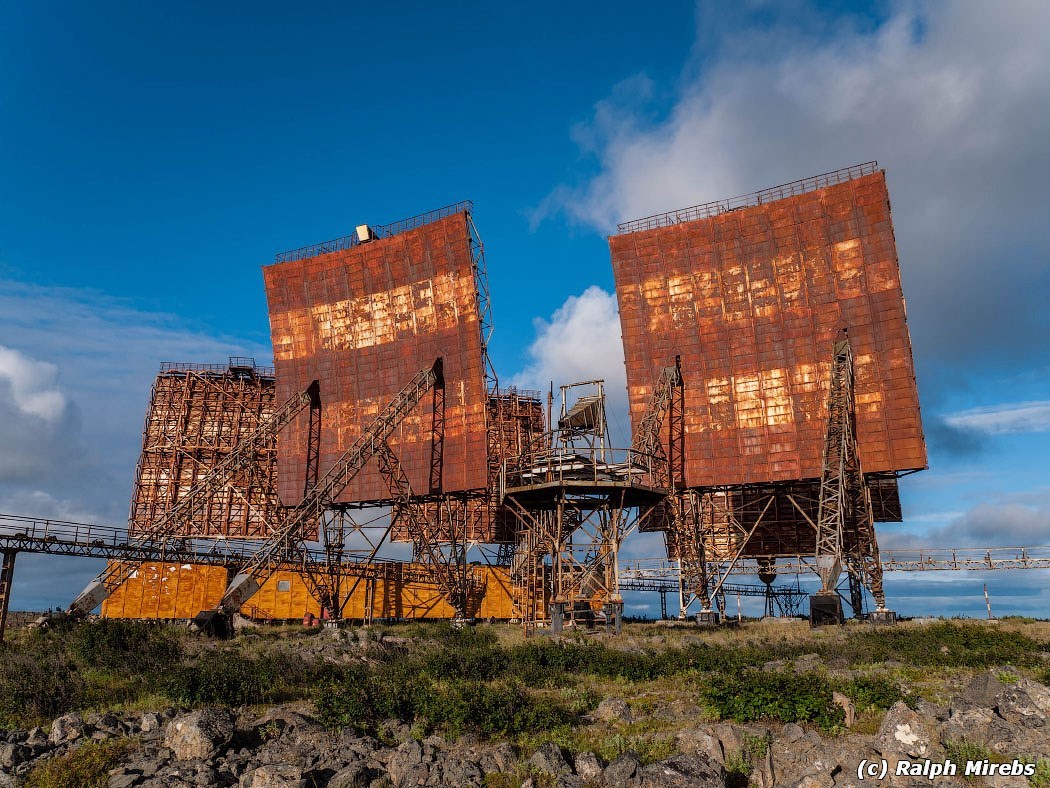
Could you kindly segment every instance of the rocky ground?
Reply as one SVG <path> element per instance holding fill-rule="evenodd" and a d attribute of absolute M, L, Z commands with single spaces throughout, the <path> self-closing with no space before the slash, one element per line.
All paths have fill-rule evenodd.
<path fill-rule="evenodd" d="M 622 697 L 609 692 L 584 718 L 593 734 L 625 741 L 618 756 L 604 758 L 592 751 L 569 752 L 550 740 L 533 746 L 522 741 L 484 741 L 470 734 L 452 740 L 436 735 L 423 736 L 410 725 L 390 719 L 375 736 L 323 727 L 309 701 L 234 709 L 219 707 L 71 713 L 55 718 L 47 728 L 0 730 L 0 786 L 78 784 L 61 780 L 97 752 L 110 759 L 100 784 L 121 788 L 132 786 L 327 786 L 331 788 L 395 786 L 738 786 L 790 786 L 931 785 L 928 776 L 895 776 L 897 761 L 956 762 L 960 774 L 934 780 L 938 785 L 1050 786 L 1050 760 L 1041 763 L 1037 775 L 962 777 L 967 759 L 992 763 L 1021 759 L 1050 759 L 1050 688 L 1009 665 L 998 665 L 939 681 L 940 691 L 896 703 L 887 711 L 858 713 L 850 699 L 836 693 L 835 700 L 844 710 L 844 725 L 831 730 L 802 724 L 713 722 L 688 694 L 660 693 L 658 703 L 643 703 L 628 684 Z M 673 736 L 673 751 L 658 760 L 630 749 L 640 739 L 627 733 L 650 730 Z M 807 674 L 817 666 L 813 654 L 765 664 L 763 670 Z M 857 778 L 861 761 L 879 763 L 886 759 L 887 776 Z"/>
<path fill-rule="evenodd" d="M 969 742 L 971 758 L 984 751 L 1000 756 L 1025 755 L 1032 759 L 1050 757 L 1050 688 L 1020 676 L 1012 684 L 1002 681 L 1003 669 L 979 674 L 945 706 L 920 701 L 914 710 L 901 703 L 887 712 L 876 733 L 826 736 L 795 724 L 775 726 L 720 724 L 683 725 L 675 737 L 680 754 L 645 766 L 632 751 L 604 764 L 594 753 L 584 752 L 569 758 L 552 742 L 527 753 L 509 743 L 483 744 L 466 737 L 452 743 L 436 735 L 415 741 L 408 726 L 391 723 L 388 734 L 401 743 L 386 747 L 374 738 L 324 730 L 303 708 L 275 707 L 258 717 L 238 715 L 224 708 L 136 713 L 70 714 L 55 719 L 50 728 L 0 732 L 0 786 L 13 785 L 45 760 L 59 760 L 87 743 L 118 742 L 124 747 L 123 764 L 109 771 L 110 788 L 177 786 L 327 786 L 331 788 L 413 786 L 555 785 L 560 786 L 726 786 L 728 765 L 748 757 L 747 748 L 760 741 L 769 744 L 752 765 L 751 786 L 793 785 L 808 788 L 861 785 L 856 770 L 860 760 L 886 758 L 892 773 L 897 760 L 966 760 L 957 742 Z M 632 712 L 622 699 L 606 699 L 594 714 L 612 723 L 632 721 Z M 1027 777 L 985 779 L 987 786 L 1029 786 Z M 886 779 L 889 785 L 928 785 L 927 778 Z M 974 785 L 962 778 L 941 778 L 941 785 Z"/>

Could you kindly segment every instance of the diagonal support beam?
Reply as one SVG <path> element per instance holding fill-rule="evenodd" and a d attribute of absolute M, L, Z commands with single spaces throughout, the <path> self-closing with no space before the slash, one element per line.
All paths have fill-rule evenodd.
<path fill-rule="evenodd" d="M 237 473 L 253 465 L 260 450 L 275 444 L 277 434 L 294 419 L 296 415 L 311 404 L 311 391 L 317 392 L 315 380 L 308 389 L 293 396 L 251 434 L 243 440 L 206 476 L 167 512 L 145 531 L 128 538 L 128 545 L 150 545 L 163 544 L 173 539 L 177 541 L 185 523 L 207 507 L 213 497 L 225 490 Z M 122 562 L 109 564 L 81 593 L 69 606 L 68 613 L 74 616 L 87 615 L 140 568 L 140 564 Z M 173 553 L 179 552 L 178 546 L 173 546 Z"/>

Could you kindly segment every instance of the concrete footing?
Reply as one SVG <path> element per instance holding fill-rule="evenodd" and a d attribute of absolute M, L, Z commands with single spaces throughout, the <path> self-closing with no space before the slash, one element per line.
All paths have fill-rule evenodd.
<path fill-rule="evenodd" d="M 695 617 L 696 624 L 701 627 L 711 627 L 718 626 L 720 621 L 719 612 L 711 610 L 705 611 L 702 610 L 697 613 Z"/>
<path fill-rule="evenodd" d="M 891 625 L 897 623 L 897 617 L 895 612 L 890 610 L 875 610 L 867 613 L 867 620 L 873 624 L 884 625 Z"/>
<path fill-rule="evenodd" d="M 813 627 L 831 625 L 840 625 L 844 623 L 844 618 L 841 598 L 834 592 L 819 592 L 810 596 L 810 625 Z"/>

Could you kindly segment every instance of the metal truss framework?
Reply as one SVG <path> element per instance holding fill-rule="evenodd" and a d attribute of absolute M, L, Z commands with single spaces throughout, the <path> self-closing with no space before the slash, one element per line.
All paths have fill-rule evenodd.
<path fill-rule="evenodd" d="M 257 592 L 264 581 L 282 565 L 298 564 L 304 561 L 305 550 L 301 537 L 311 524 L 323 522 L 326 511 L 332 507 L 337 497 L 368 462 L 387 447 L 386 441 L 395 429 L 433 387 L 443 385 L 442 366 L 439 358 L 432 367 L 421 371 L 391 401 L 314 486 L 295 509 L 289 510 L 289 515 L 253 554 L 230 584 L 214 612 L 228 616 L 240 609 L 241 605 Z M 330 596 L 328 589 L 313 589 L 324 596 Z"/>
<path fill-rule="evenodd" d="M 259 452 L 275 443 L 277 434 L 301 411 L 316 400 L 318 383 L 314 381 L 308 389 L 293 396 L 279 408 L 253 432 L 231 449 L 223 461 L 218 464 L 170 509 L 150 526 L 128 537 L 128 544 L 138 545 L 150 552 L 168 553 L 181 551 L 180 543 L 186 541 L 182 534 L 185 530 L 185 524 L 205 509 L 216 495 L 228 489 L 236 476 L 256 465 Z M 69 614 L 85 616 L 128 579 L 135 568 L 125 563 L 110 563 L 69 606 Z"/>
<path fill-rule="evenodd" d="M 560 416 L 540 445 L 526 456 L 504 460 L 500 482 L 503 504 L 516 519 L 515 553 L 510 567 L 515 612 L 527 636 L 549 617 L 552 632 L 560 631 L 565 619 L 592 619 L 601 607 L 608 622 L 621 620 L 623 601 L 619 588 L 619 549 L 626 537 L 652 516 L 664 499 L 661 491 L 647 482 L 663 474 L 663 463 L 640 443 L 638 449 L 619 450 L 609 447 L 605 409 L 604 381 L 596 380 L 562 386 Z M 586 391 L 571 404 L 569 398 L 581 388 Z"/>
<path fill-rule="evenodd" d="M 842 338 L 835 342 L 828 406 L 827 428 L 824 447 L 819 507 L 816 525 L 817 543 L 815 558 L 821 589 L 817 594 L 836 595 L 843 568 L 847 571 L 850 602 L 856 618 L 864 615 L 864 588 L 869 589 L 875 601 L 875 615 L 886 615 L 885 596 L 870 494 L 861 467 L 856 428 L 854 363 L 851 345 L 844 331 Z"/>
<path fill-rule="evenodd" d="M 12 590 L 15 562 L 18 551 L 5 549 L 2 553 L 2 564 L 0 564 L 0 643 L 3 640 Z"/>
<path fill-rule="evenodd" d="M 765 601 L 765 615 L 772 616 L 794 617 L 799 615 L 804 601 L 810 595 L 805 591 L 787 586 L 735 584 L 727 584 L 721 586 L 719 608 L 725 609 L 724 599 L 729 596 L 752 597 L 762 597 Z M 661 601 L 661 619 L 668 620 L 667 595 L 678 594 L 680 587 L 678 580 L 672 577 L 634 577 L 625 572 L 620 581 L 620 591 L 659 592 Z"/>
<path fill-rule="evenodd" d="M 856 434 L 853 357 L 848 337 L 835 342 L 830 389 L 822 474 L 817 501 L 804 500 L 799 492 L 786 485 L 756 486 L 743 496 L 734 487 L 681 489 L 676 484 L 667 504 L 669 555 L 677 556 L 681 586 L 680 614 L 683 618 L 693 601 L 699 602 L 701 614 L 711 614 L 711 603 L 742 559 L 753 558 L 759 572 L 775 577 L 779 554 L 755 557 L 751 539 L 777 517 L 777 500 L 785 498 L 815 533 L 815 550 L 811 567 L 821 578 L 824 594 L 836 594 L 843 568 L 847 571 L 850 605 L 857 617 L 863 613 L 865 588 L 871 592 L 878 612 L 885 611 L 885 598 L 869 488 L 861 469 Z M 671 408 L 669 442 L 672 452 L 685 427 Z M 679 472 L 672 461 L 670 472 L 673 481 Z"/>
<path fill-rule="evenodd" d="M 348 536 L 379 531 L 379 536 L 365 539 L 374 546 L 368 557 L 374 560 L 377 549 L 394 533 L 408 531 L 414 556 L 431 567 L 437 584 L 458 615 L 466 617 L 481 599 L 480 573 L 468 569 L 467 551 L 473 547 L 487 563 L 509 560 L 509 556 L 468 540 L 482 520 L 494 528 L 499 504 L 496 492 L 500 466 L 497 458 L 505 456 L 504 401 L 487 349 L 493 331 L 483 243 L 472 218 L 472 206 L 468 201 L 396 224 L 377 228 L 379 237 L 393 235 L 455 212 L 465 211 L 468 227 L 487 390 L 491 392 L 488 411 L 490 454 L 488 490 L 446 496 L 441 492 L 444 436 L 444 386 L 430 381 L 434 397 L 431 467 L 428 491 L 412 491 L 399 460 L 385 440 L 387 426 L 408 415 L 391 404 L 390 420 L 381 415 L 383 437 L 349 449 L 325 479 L 319 479 L 321 405 L 316 381 L 308 392 L 294 398 L 295 407 L 284 406 L 265 426 L 272 427 L 261 441 L 234 447 L 233 455 L 244 455 L 236 470 L 250 469 L 247 454 L 254 448 L 275 445 L 276 433 L 309 404 L 304 499 L 296 508 L 262 517 L 269 535 L 259 549 L 252 551 L 219 608 L 225 613 L 259 589 L 256 575 L 265 578 L 276 564 L 291 565 L 310 562 L 302 538 L 316 530 L 323 538 L 326 572 L 303 575 L 310 592 L 330 615 L 339 616 L 348 597 L 342 586 L 341 564 Z M 335 507 L 334 498 L 373 455 L 391 492 L 391 500 L 372 502 L 373 507 L 390 507 L 390 520 L 385 527 L 358 523 L 346 514 L 350 506 Z M 215 469 L 142 534 L 144 542 L 175 535 L 187 513 L 199 512 L 214 497 L 231 492 L 227 461 Z M 115 562 L 70 607 L 79 614 L 91 609 L 128 578 L 131 568 Z M 335 245 L 356 244 L 361 239 L 340 239 Z"/>
<path fill-rule="evenodd" d="M 128 540 L 127 528 L 0 514 L 0 551 L 4 559 L 0 580 L 0 620 L 7 609 L 2 605 L 9 601 L 16 556 L 19 552 L 103 559 L 127 564 L 128 575 L 147 561 L 223 566 L 235 569 L 243 565 L 258 546 L 258 540 L 185 539 L 154 543 Z M 403 580 L 424 585 L 435 585 L 435 577 L 428 567 L 375 557 L 375 544 L 368 550 L 305 549 L 299 562 L 278 567 L 306 575 L 337 577 L 343 606 L 361 583 L 374 590 L 383 581 Z M 1050 570 L 1050 546 L 981 548 L 885 550 L 880 553 L 883 572 Z M 677 592 L 682 572 L 678 561 L 659 558 L 630 560 L 619 567 L 619 590 Z M 389 529 L 377 529 L 351 520 L 346 512 L 333 510 L 326 513 L 326 528 L 348 537 L 355 533 L 367 534 L 370 529 L 385 534 Z M 780 574 L 812 573 L 815 569 L 812 556 L 779 557 L 775 566 Z M 753 558 L 739 561 L 729 574 L 733 576 L 761 575 L 763 569 Z M 721 597 L 740 593 L 736 584 L 723 583 Z M 333 535 L 332 543 L 342 545 L 345 539 Z M 714 563 L 708 570 L 713 574 L 718 567 Z"/>

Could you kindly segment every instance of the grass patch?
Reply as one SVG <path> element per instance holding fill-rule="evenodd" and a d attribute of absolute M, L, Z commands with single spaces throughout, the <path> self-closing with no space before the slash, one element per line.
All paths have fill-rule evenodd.
<path fill-rule="evenodd" d="M 50 759 L 34 767 L 25 778 L 24 788 L 105 788 L 109 782 L 108 772 L 118 766 L 135 744 L 131 739 L 111 739 L 100 742 L 87 742 L 76 749 L 62 756 Z"/>
<path fill-rule="evenodd" d="M 26 727 L 46 721 L 81 705 L 85 694 L 85 683 L 74 662 L 67 654 L 44 647 L 38 641 L 28 648 L 0 647 L 0 727 Z"/>
<path fill-rule="evenodd" d="M 351 728 L 364 733 L 377 733 L 380 723 L 392 718 L 423 730 L 433 727 L 452 737 L 471 732 L 487 738 L 515 735 L 523 731 L 549 729 L 574 722 L 578 715 L 556 699 L 531 693 L 518 682 L 504 680 L 485 682 L 456 678 L 439 682 L 423 673 L 410 674 L 397 666 L 370 670 L 362 665 L 320 684 L 312 696 L 320 721 L 330 728 Z"/>

